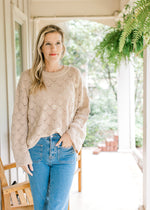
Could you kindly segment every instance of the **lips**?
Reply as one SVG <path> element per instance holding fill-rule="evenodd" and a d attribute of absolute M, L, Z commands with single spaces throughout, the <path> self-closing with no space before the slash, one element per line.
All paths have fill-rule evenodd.
<path fill-rule="evenodd" d="M 50 54 L 50 56 L 56 56 L 58 54 Z"/>

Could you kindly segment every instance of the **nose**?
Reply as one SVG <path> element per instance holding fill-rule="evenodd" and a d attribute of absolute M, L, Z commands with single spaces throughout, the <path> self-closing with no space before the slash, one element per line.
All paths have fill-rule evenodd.
<path fill-rule="evenodd" d="M 56 49 L 56 45 L 51 45 L 51 49 Z"/>

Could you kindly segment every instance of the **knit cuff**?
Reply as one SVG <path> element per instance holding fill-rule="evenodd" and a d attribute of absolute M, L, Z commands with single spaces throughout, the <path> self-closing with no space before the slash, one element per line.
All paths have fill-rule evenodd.
<path fill-rule="evenodd" d="M 18 151 L 16 156 L 14 153 L 14 157 L 16 162 L 16 166 L 19 167 L 26 166 L 33 163 L 31 158 L 30 155 L 29 151 L 27 150 L 25 151 L 20 151 L 22 152 Z"/>

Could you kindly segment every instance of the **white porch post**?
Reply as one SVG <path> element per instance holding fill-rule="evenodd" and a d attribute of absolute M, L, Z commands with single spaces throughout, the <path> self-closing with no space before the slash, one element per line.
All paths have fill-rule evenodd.
<path fill-rule="evenodd" d="M 144 53 L 144 128 L 143 133 L 144 133 L 143 152 L 143 198 L 145 210 L 150 210 L 150 170 L 150 59 L 149 61 L 150 55 L 150 47 L 146 49 Z"/>
<path fill-rule="evenodd" d="M 132 66 L 131 63 L 125 62 L 127 61 L 122 61 L 118 73 L 118 123 L 119 143 L 119 151 L 122 152 L 126 152 L 134 148 L 135 146 L 135 118 L 134 99 L 134 71 Z"/>

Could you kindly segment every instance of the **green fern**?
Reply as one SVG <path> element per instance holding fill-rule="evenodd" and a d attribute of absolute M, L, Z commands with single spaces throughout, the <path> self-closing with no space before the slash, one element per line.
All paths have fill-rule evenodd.
<path fill-rule="evenodd" d="M 132 10 L 131 14 L 128 15 L 127 21 L 124 22 L 123 31 L 123 32 L 120 39 L 119 47 L 119 51 L 120 53 L 123 49 L 125 44 L 125 41 L 130 34 L 134 30 L 133 40 L 132 41 L 135 49 L 136 47 L 136 46 L 142 35 L 145 39 L 145 45 L 147 46 L 150 42 L 150 4 L 150 0 L 138 0 Z"/>
<path fill-rule="evenodd" d="M 150 42 L 150 0 L 138 0 L 135 4 L 132 10 L 128 4 L 126 8 L 128 12 L 128 14 L 123 14 L 123 22 L 118 21 L 116 28 L 110 28 L 108 32 L 101 43 L 95 48 L 96 52 L 96 56 L 99 57 L 104 67 L 105 67 L 109 64 L 114 65 L 114 69 L 116 70 L 120 64 L 121 60 L 124 59 L 130 59 L 131 53 L 135 53 L 140 56 L 143 57 L 143 51 Z M 143 39 L 144 37 L 144 41 L 145 45 L 143 45 Z"/>
<path fill-rule="evenodd" d="M 111 27 L 110 32 L 107 33 L 102 42 L 100 42 L 100 44 L 96 46 L 95 51 L 96 49 L 96 56 L 99 57 L 104 67 L 108 64 L 114 65 L 114 70 L 116 70 L 120 64 L 121 60 L 124 59 L 130 59 L 130 56 L 133 52 L 134 46 L 132 42 L 134 31 L 131 32 L 125 41 L 125 44 L 123 49 L 122 52 L 119 52 L 119 41 L 123 31 L 121 28 L 112 28 Z M 139 39 L 139 40 L 136 47 L 135 52 L 139 52 L 143 47 L 143 39 L 142 35 Z M 143 56 L 142 52 L 141 54 L 140 52 L 140 56 Z"/>
<path fill-rule="evenodd" d="M 136 21 L 135 20 L 134 16 L 131 15 L 131 16 L 127 21 L 124 27 L 124 29 L 121 36 L 120 40 L 119 51 L 120 53 L 122 51 L 125 44 L 126 39 L 131 33 L 135 28 Z"/>

